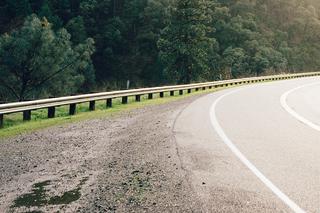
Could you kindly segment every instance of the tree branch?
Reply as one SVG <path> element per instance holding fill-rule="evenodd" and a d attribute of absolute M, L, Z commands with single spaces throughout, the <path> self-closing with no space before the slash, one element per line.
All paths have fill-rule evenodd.
<path fill-rule="evenodd" d="M 6 83 L 4 80 L 0 79 L 0 82 L 8 89 L 12 92 L 15 97 L 19 100 L 20 98 L 16 91 L 15 92 L 14 88 L 7 84 Z"/>
<path fill-rule="evenodd" d="M 25 91 L 25 93 L 27 93 L 33 90 L 33 89 L 37 88 L 45 83 L 57 75 L 62 72 L 67 68 L 74 64 L 79 59 L 83 56 L 85 52 L 82 53 L 82 54 L 73 61 L 57 71 L 53 73 L 47 77 L 42 80 L 31 88 Z"/>

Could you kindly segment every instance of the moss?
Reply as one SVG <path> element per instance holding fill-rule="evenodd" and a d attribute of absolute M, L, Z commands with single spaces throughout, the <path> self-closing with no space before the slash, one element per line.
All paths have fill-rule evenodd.
<path fill-rule="evenodd" d="M 66 192 L 61 196 L 55 196 L 49 199 L 48 204 L 50 205 L 54 205 L 69 204 L 77 200 L 81 197 L 80 187 Z"/>
<path fill-rule="evenodd" d="M 43 206 L 47 204 L 46 191 L 45 186 L 48 186 L 50 183 L 50 181 L 45 181 L 43 182 L 37 183 L 33 185 L 33 188 L 31 193 L 28 193 L 21 196 L 14 200 L 14 203 L 12 207 L 20 207 L 24 206 L 27 207 L 38 206 Z"/>
<path fill-rule="evenodd" d="M 14 200 L 14 204 L 10 207 L 12 208 L 23 207 L 39 207 L 49 205 L 56 205 L 69 204 L 81 198 L 81 189 L 83 185 L 89 179 L 87 178 L 83 178 L 77 186 L 76 188 L 69 191 L 64 192 L 61 196 L 48 197 L 46 193 L 48 191 L 45 187 L 50 185 L 51 181 L 46 181 L 37 183 L 32 186 L 32 192 L 20 196 L 16 199 Z"/>

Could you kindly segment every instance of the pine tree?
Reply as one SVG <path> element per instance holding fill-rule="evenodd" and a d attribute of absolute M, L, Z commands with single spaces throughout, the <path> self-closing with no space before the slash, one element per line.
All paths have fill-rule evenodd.
<path fill-rule="evenodd" d="M 13 16 L 24 17 L 28 15 L 32 12 L 30 4 L 28 0 L 8 0 L 6 1 L 8 5 L 8 9 L 10 12 L 12 17 Z"/>
<path fill-rule="evenodd" d="M 70 38 L 70 34 L 64 29 L 54 32 L 50 24 L 45 18 L 41 20 L 34 15 L 27 18 L 23 26 L 19 29 L 0 37 L 0 90 L 6 92 L 8 100 L 18 100 L 20 101 L 36 97 L 55 95 L 69 94 L 78 90 L 78 89 L 84 81 L 84 76 L 89 76 L 88 71 L 93 72 L 90 57 L 93 52 L 93 40 L 89 39 L 83 43 L 73 47 Z"/>
<path fill-rule="evenodd" d="M 159 50 L 160 48 L 160 58 L 166 67 L 166 70 L 171 79 L 172 79 L 178 83 L 189 83 L 196 80 L 210 70 L 210 66 L 209 55 L 214 52 L 217 46 L 215 39 L 208 35 L 215 30 L 210 25 L 213 15 L 213 6 L 208 0 L 177 0 L 171 14 L 171 19 L 167 26 L 163 29 L 161 37 L 158 42 Z"/>

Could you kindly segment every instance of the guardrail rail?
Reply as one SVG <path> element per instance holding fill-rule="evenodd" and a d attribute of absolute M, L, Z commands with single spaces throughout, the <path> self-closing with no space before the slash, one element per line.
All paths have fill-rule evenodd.
<path fill-rule="evenodd" d="M 55 118 L 55 108 L 60 106 L 69 105 L 69 115 L 74 115 L 76 112 L 76 105 L 82 103 L 89 102 L 89 111 L 95 111 L 95 101 L 106 100 L 106 107 L 112 107 L 112 100 L 116 98 L 122 98 L 122 104 L 128 104 L 128 97 L 135 96 L 135 101 L 139 102 L 142 95 L 148 95 L 148 99 L 152 99 L 154 94 L 159 93 L 159 97 L 163 98 L 165 92 L 170 92 L 170 96 L 174 96 L 175 92 L 179 91 L 179 95 L 183 95 L 185 91 L 190 94 L 194 90 L 196 91 L 233 85 L 237 85 L 269 81 L 281 80 L 306 77 L 320 76 L 320 72 L 310 72 L 308 73 L 292 74 L 257 77 L 237 79 L 199 83 L 184 85 L 168 86 L 148 88 L 126 90 L 107 92 L 71 96 L 55 98 L 44 99 L 32 101 L 16 102 L 14 103 L 0 104 L 0 128 L 2 128 L 4 124 L 4 115 L 19 112 L 23 112 L 23 120 L 26 121 L 31 120 L 31 111 L 34 110 L 48 108 L 48 118 Z"/>

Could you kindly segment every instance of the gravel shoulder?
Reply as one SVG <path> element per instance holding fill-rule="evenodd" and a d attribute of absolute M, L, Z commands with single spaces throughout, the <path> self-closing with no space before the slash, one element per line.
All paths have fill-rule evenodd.
<path fill-rule="evenodd" d="M 61 126 L 54 127 L 8 139 L 0 139 L 0 212 L 140 212 L 202 212 L 200 202 L 190 182 L 188 173 L 184 168 L 173 132 L 173 126 L 176 118 L 185 107 L 199 96 L 195 96 L 166 104 L 151 106 L 110 117 L 92 120 Z"/>

